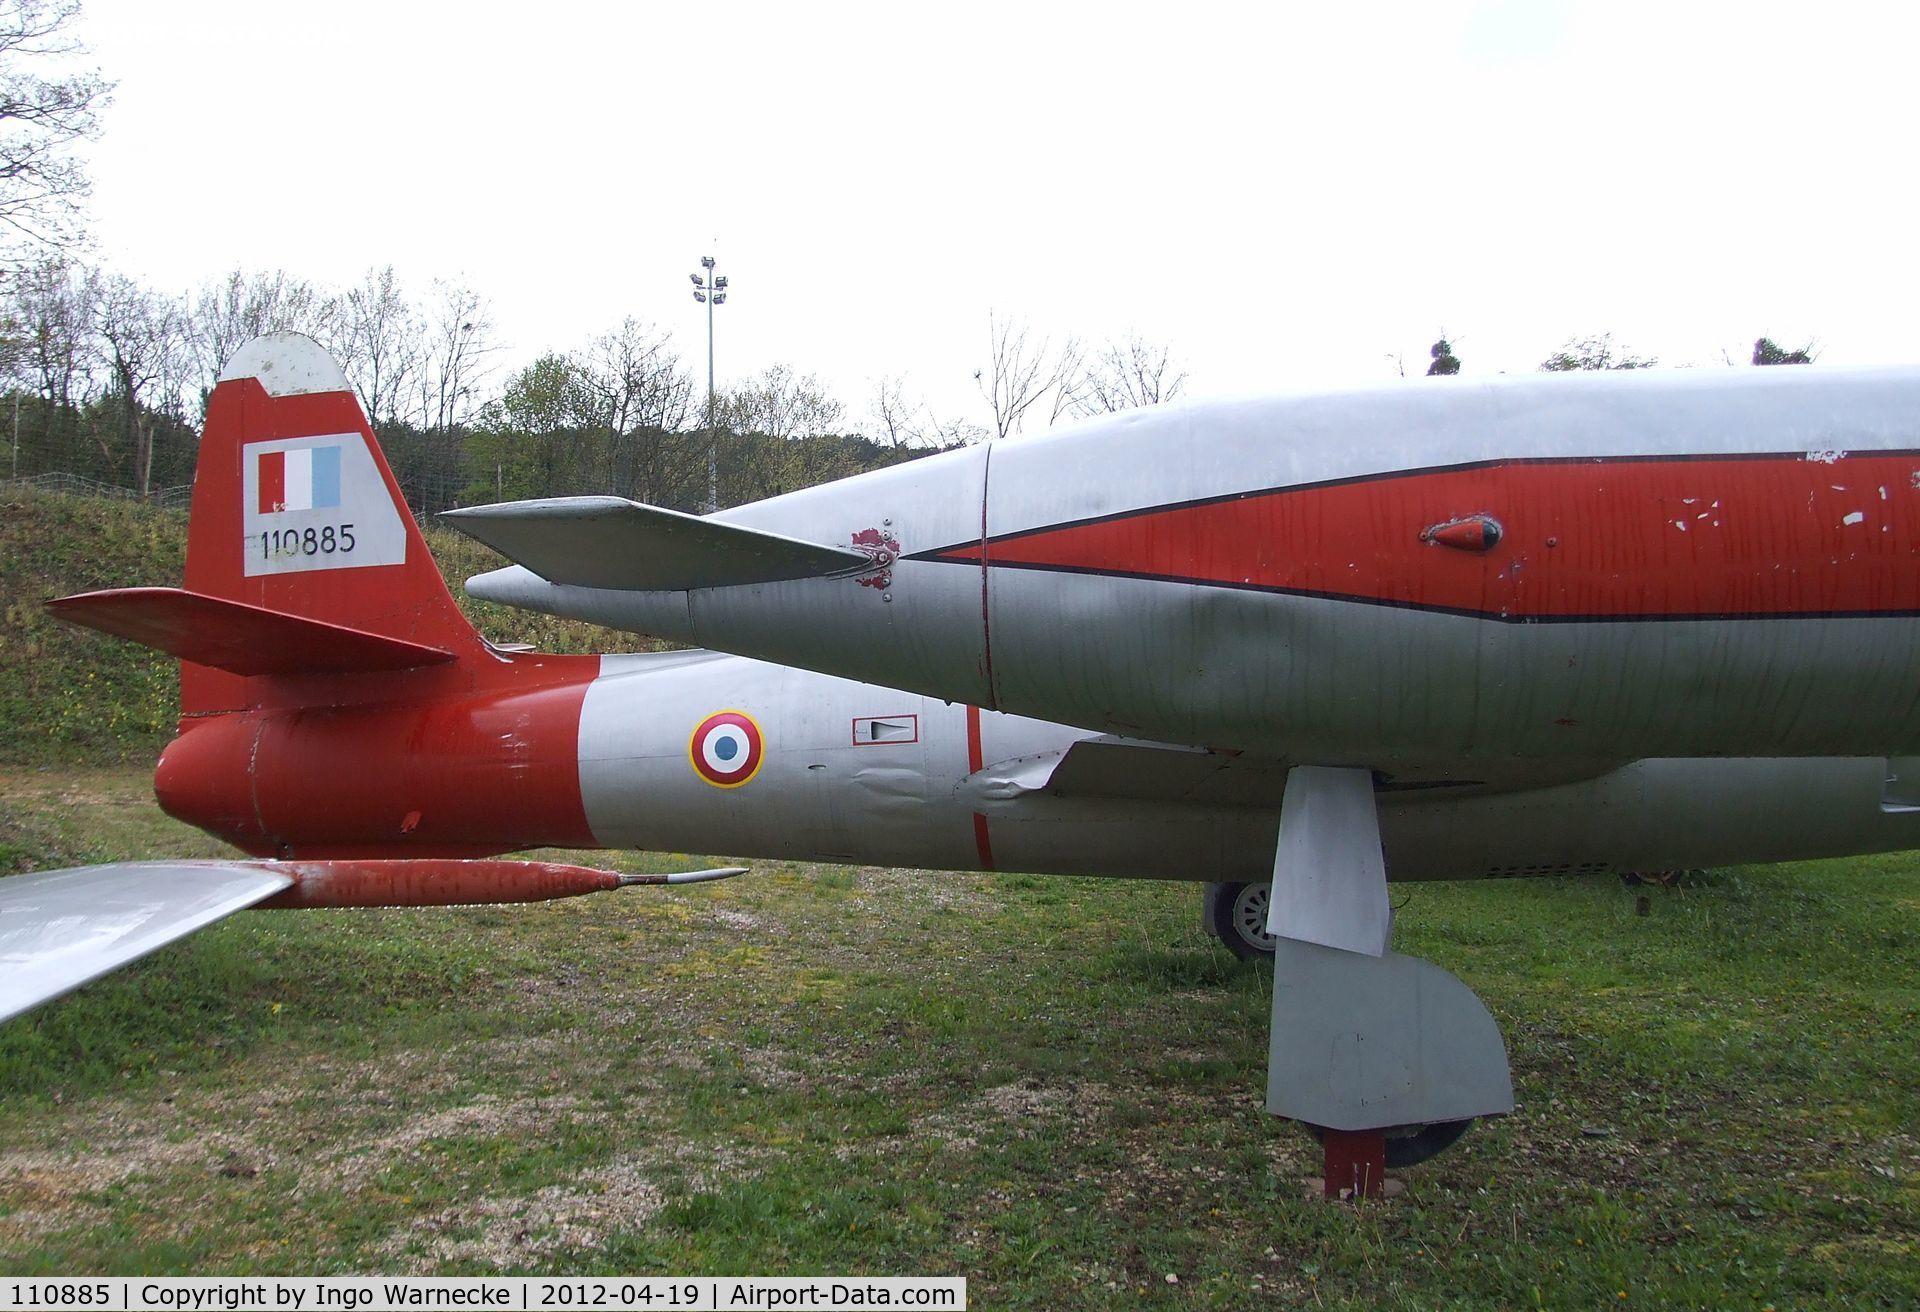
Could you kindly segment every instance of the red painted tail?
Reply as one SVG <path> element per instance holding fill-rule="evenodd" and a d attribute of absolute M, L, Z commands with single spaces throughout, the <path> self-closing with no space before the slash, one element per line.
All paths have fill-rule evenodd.
<path fill-rule="evenodd" d="M 351 387 L 321 346 L 299 334 L 276 334 L 254 340 L 230 360 L 209 401 L 190 518 L 185 591 L 447 653 L 455 660 L 486 655 L 489 650 L 450 597 Z M 182 669 L 182 711 L 190 716 L 259 705 L 261 688 L 235 673 L 188 662 Z M 339 669 L 315 650 L 308 671 L 320 675 Z"/>

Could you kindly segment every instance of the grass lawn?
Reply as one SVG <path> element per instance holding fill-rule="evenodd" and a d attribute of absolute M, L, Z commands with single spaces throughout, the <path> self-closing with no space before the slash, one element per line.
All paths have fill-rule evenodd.
<path fill-rule="evenodd" d="M 1196 886 L 763 863 L 735 882 L 508 909 L 246 913 L 0 1030 L 0 1270 L 8 1273 L 559 1272 L 966 1274 L 975 1307 L 1836 1307 L 1920 1306 L 1920 858 L 1900 857 L 1721 872 L 1688 889 L 1629 889 L 1608 878 L 1401 887 L 1397 946 L 1447 966 L 1481 993 L 1508 1034 L 1520 1108 L 1406 1178 L 1404 1197 L 1357 1210 L 1302 1199 L 1318 1155 L 1302 1133 L 1262 1112 L 1269 970 L 1239 963 L 1199 932 Z M 54 771 L 0 769 L 0 869 L 138 855 L 213 855 L 218 845 L 158 814 L 139 768 Z M 707 857 L 616 857 L 634 868 L 689 868 Z"/>

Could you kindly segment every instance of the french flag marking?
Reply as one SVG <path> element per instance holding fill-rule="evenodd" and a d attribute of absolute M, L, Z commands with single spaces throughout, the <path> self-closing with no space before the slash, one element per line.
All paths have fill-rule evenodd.
<path fill-rule="evenodd" d="M 341 446 L 335 445 L 263 452 L 258 457 L 258 511 L 263 514 L 339 507 L 341 497 Z"/>

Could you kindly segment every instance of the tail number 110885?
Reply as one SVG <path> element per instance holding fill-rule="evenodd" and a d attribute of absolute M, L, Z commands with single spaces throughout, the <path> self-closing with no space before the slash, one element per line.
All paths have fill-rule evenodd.
<path fill-rule="evenodd" d="M 354 525 L 349 523 L 297 529 L 268 530 L 257 533 L 264 559 L 271 560 L 298 557 L 321 556 L 352 552 L 355 546 Z"/>

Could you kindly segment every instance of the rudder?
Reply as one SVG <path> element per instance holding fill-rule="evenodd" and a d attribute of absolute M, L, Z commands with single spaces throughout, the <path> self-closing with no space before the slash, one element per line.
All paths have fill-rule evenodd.
<path fill-rule="evenodd" d="M 450 652 L 459 657 L 484 654 L 485 644 L 458 609 L 443 581 L 349 382 L 323 347 L 303 334 L 277 333 L 254 339 L 229 360 L 210 398 L 199 455 L 189 528 L 184 588 L 193 593 Z M 250 701 L 242 678 L 188 662 L 182 669 L 182 711 L 188 715 L 243 708 Z"/>

